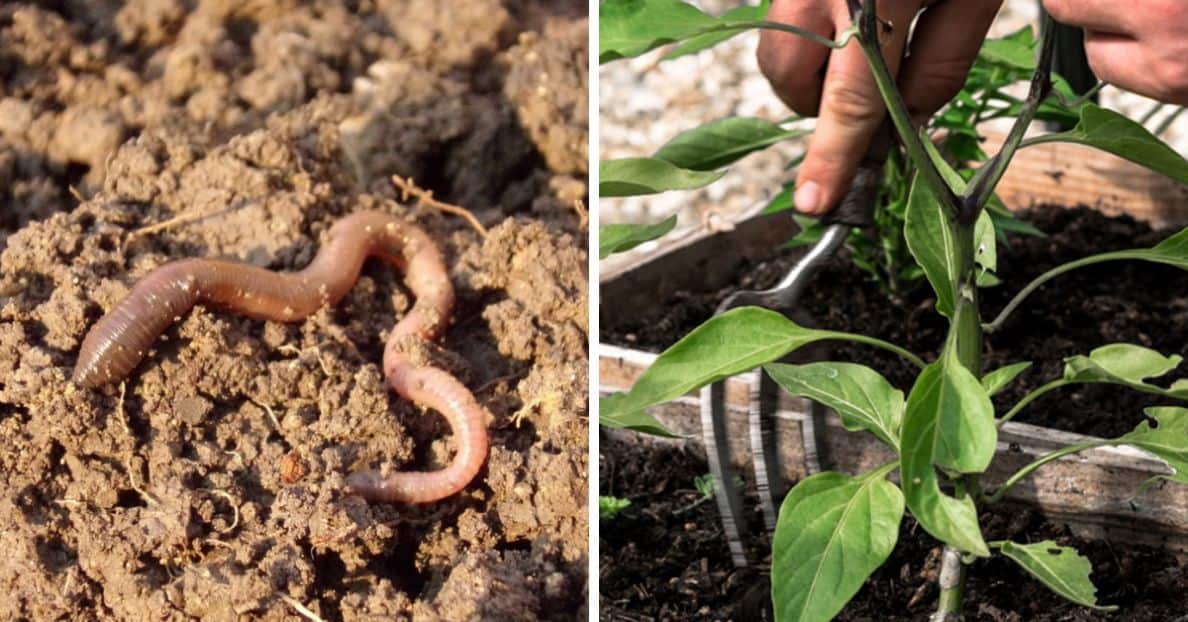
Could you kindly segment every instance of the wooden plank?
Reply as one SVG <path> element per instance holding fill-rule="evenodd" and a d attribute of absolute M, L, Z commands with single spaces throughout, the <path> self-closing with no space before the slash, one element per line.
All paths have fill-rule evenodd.
<path fill-rule="evenodd" d="M 1111 216 L 1128 215 L 1157 227 L 1178 227 L 1188 224 L 1188 186 L 1138 165 L 1090 147 L 1067 143 L 1046 143 L 1017 151 L 996 192 L 1010 209 L 1021 209 L 1038 205 L 1064 206 L 1068 207 L 1089 206 Z M 982 147 L 989 153 L 996 153 L 1005 135 L 988 135 Z"/>
<path fill-rule="evenodd" d="M 760 215 L 765 204 L 758 204 L 740 216 L 733 230 L 713 233 L 700 229 L 694 229 L 665 241 L 662 252 L 646 257 L 634 257 L 628 262 L 602 262 L 600 272 L 600 314 L 604 323 L 621 322 L 621 314 L 629 314 L 654 305 L 676 291 L 687 290 L 711 291 L 728 284 L 740 264 L 770 257 L 776 247 L 794 236 L 798 228 L 788 213 Z"/>

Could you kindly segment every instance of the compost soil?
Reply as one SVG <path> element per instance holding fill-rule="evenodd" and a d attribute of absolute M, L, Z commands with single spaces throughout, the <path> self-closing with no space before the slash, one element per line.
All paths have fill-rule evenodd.
<path fill-rule="evenodd" d="M 630 499 L 631 505 L 600 525 L 600 619 L 608 621 L 721 620 L 752 622 L 771 620 L 769 583 L 770 539 L 755 537 L 748 540 L 748 555 L 760 564 L 747 570 L 733 567 L 714 501 L 704 500 L 692 482 L 709 471 L 704 458 L 683 445 L 642 442 L 623 433 L 603 434 L 600 446 L 600 494 Z M 1099 612 L 1073 604 L 1058 596 L 1002 556 L 977 561 L 969 567 L 964 613 L 970 622 L 1110 622 L 1181 622 L 1188 611 L 1188 574 L 1172 554 L 1162 549 L 1079 539 L 1028 508 L 1003 506 L 979 516 L 989 539 L 1010 539 L 1021 542 L 1049 539 L 1076 548 L 1090 560 L 1099 602 L 1120 606 L 1116 613 Z M 888 560 L 874 573 L 836 620 L 854 622 L 924 622 L 936 603 L 941 547 L 908 516 L 901 525 L 898 543 Z M 757 508 L 753 482 L 748 482 L 744 507 Z M 762 519 L 757 513 L 750 516 L 750 534 L 762 533 Z"/>
<path fill-rule="evenodd" d="M 1030 391 L 1062 374 L 1064 359 L 1116 341 L 1138 344 L 1169 354 L 1183 354 L 1188 338 L 1188 274 L 1169 266 L 1130 261 L 1105 263 L 1079 269 L 1050 281 L 1032 294 L 1001 330 L 989 336 L 983 361 L 987 370 L 1020 361 L 1031 361 L 1035 364 L 993 399 L 1000 414 Z M 802 312 L 796 319 L 812 326 L 876 336 L 929 358 L 935 358 L 944 340 L 948 324 L 934 309 L 935 299 L 926 282 L 898 300 L 893 300 L 842 254 L 824 267 L 802 299 Z M 1048 237 L 1011 235 L 1006 245 L 999 244 L 998 263 L 1001 285 L 980 290 L 983 317 L 991 319 L 1024 284 L 1054 266 L 1095 253 L 1152 246 L 1175 231 L 1157 231 L 1128 217 L 1111 218 L 1088 208 L 1041 207 L 1020 214 Z M 718 304 L 735 289 L 762 289 L 773 286 L 795 261 L 796 254 L 782 250 L 766 260 L 740 266 L 734 285 L 715 291 L 680 291 L 636 316 L 615 324 L 602 323 L 602 341 L 659 352 L 711 317 Z M 1105 438 L 1125 434 L 1143 420 L 1143 408 L 1160 403 L 1160 399 L 1115 385 L 1087 384 L 1063 388 L 1039 398 L 1019 414 L 1015 420 Z M 864 363 L 883 373 L 894 385 L 908 391 L 917 370 L 893 354 L 863 346 L 830 343 L 832 360 Z M 1182 368 L 1157 381 L 1165 384 L 1186 375 Z"/>
<path fill-rule="evenodd" d="M 330 620 L 582 619 L 586 618 L 587 324 L 585 195 L 587 27 L 585 3 L 473 0 L 462 3 L 135 0 L 131 2 L 3 3 L 0 10 L 0 546 L 0 619 L 290 619 L 311 614 Z M 460 377 L 492 415 L 490 459 L 476 481 L 455 497 L 427 506 L 369 504 L 344 492 L 344 476 L 359 467 L 436 468 L 448 462 L 453 449 L 444 420 L 393 397 L 379 371 L 385 333 L 412 304 L 398 273 L 373 261 L 342 303 L 295 324 L 261 322 L 200 306 L 180 319 L 125 384 L 92 391 L 68 383 L 77 350 L 89 326 L 150 270 L 174 258 L 226 257 L 281 271 L 304 268 L 335 219 L 360 209 L 378 209 L 416 221 L 441 243 L 459 299 L 452 325 L 435 350 L 438 364 Z M 466 207 L 491 229 L 484 238 L 462 220 L 402 194 L 388 178 L 410 177 L 437 198 Z"/>

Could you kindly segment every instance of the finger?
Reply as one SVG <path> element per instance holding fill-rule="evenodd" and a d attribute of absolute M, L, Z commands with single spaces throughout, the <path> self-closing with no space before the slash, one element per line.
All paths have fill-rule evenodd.
<path fill-rule="evenodd" d="M 799 114 L 806 116 L 816 116 L 821 92 L 821 73 L 831 49 L 795 34 L 762 29 L 757 50 L 758 66 L 778 96 L 792 109 Z M 768 11 L 767 20 L 797 26 L 828 38 L 835 37 L 834 24 L 830 13 L 823 3 L 800 0 L 775 0 Z"/>
<path fill-rule="evenodd" d="M 1123 9 L 1116 0 L 1043 0 L 1044 9 L 1057 21 L 1066 24 L 1099 31 L 1126 34 L 1132 34 L 1130 20 L 1127 9 Z"/>
<path fill-rule="evenodd" d="M 1120 88 L 1165 102 L 1176 104 L 1188 104 L 1188 76 L 1185 71 L 1183 58 L 1174 54 L 1169 58 L 1162 55 L 1166 50 L 1123 35 L 1087 30 L 1085 34 L 1085 52 L 1091 68 L 1098 78 Z"/>
<path fill-rule="evenodd" d="M 904 61 L 898 82 L 907 107 L 913 119 L 930 116 L 944 105 L 961 89 L 988 30 L 1003 0 L 967 0 L 963 2 L 944 2 L 926 10 L 918 19 L 912 35 L 909 55 Z"/>
<path fill-rule="evenodd" d="M 860 160 L 885 113 L 885 108 L 864 55 L 858 42 L 854 40 L 843 49 L 834 51 L 829 60 L 822 92 L 820 115 L 798 175 L 794 203 L 801 213 L 816 215 L 827 213 L 843 197 Z M 893 26 L 890 40 L 882 49 L 893 74 L 897 70 L 907 36 L 908 27 L 920 3 L 895 0 L 880 3 L 879 17 Z M 843 13 L 837 16 L 838 23 L 849 23 L 844 2 L 839 4 Z"/>

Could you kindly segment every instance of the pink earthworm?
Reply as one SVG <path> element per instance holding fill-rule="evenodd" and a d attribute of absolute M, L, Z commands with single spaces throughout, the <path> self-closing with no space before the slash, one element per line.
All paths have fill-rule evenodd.
<path fill-rule="evenodd" d="M 430 503 L 462 490 L 483 466 L 488 450 L 486 412 L 462 383 L 443 370 L 417 364 L 408 354 L 410 347 L 437 337 L 448 321 L 455 297 L 440 251 L 423 229 L 380 212 L 359 212 L 333 224 L 327 243 L 304 270 L 284 274 L 232 261 L 189 259 L 167 263 L 140 280 L 125 299 L 96 323 L 84 339 L 71 381 L 92 389 L 123 379 L 136 367 L 162 332 L 199 301 L 232 310 L 253 318 L 285 322 L 299 321 L 325 306 L 334 305 L 354 286 L 366 257 L 377 256 L 405 273 L 406 284 L 417 299 L 413 307 L 393 328 L 387 340 L 383 357 L 383 371 L 394 392 L 418 405 L 441 412 L 450 424 L 457 447 L 455 457 L 445 469 L 429 472 L 399 472 L 385 476 L 376 471 L 355 472 L 347 478 L 348 489 L 374 502 Z"/>

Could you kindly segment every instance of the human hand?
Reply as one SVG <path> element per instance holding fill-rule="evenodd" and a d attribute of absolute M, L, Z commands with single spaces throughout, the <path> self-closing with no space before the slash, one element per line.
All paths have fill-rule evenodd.
<path fill-rule="evenodd" d="M 798 174 L 793 202 L 798 212 L 820 216 L 830 211 L 843 198 L 864 152 L 886 112 L 867 62 L 856 40 L 841 49 L 830 49 L 793 34 L 763 30 L 757 53 L 760 68 L 779 97 L 800 115 L 820 116 Z M 932 2 L 924 0 L 881 0 L 878 7 L 879 19 L 892 25 L 892 34 L 883 46 L 884 54 L 913 119 L 926 119 L 960 90 L 1002 0 L 971 0 Z M 846 0 L 773 0 L 767 20 L 794 25 L 833 39 L 851 24 Z M 927 7 L 917 21 L 908 58 L 902 58 L 910 23 L 923 7 Z"/>
<path fill-rule="evenodd" d="M 1044 7 L 1055 20 L 1085 29 L 1085 50 L 1090 66 L 1099 79 L 1124 89 L 1169 103 L 1188 105 L 1188 5 L 1181 0 L 1131 0 L 1122 9 L 1117 3 L 1104 0 L 1043 0 Z"/>

